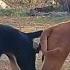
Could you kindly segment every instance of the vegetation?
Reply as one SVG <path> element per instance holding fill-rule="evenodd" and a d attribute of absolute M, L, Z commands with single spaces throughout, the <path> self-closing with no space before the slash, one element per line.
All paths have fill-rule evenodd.
<path fill-rule="evenodd" d="M 50 24 L 54 24 L 67 21 L 70 20 L 70 15 L 66 16 L 54 16 L 50 17 L 52 16 L 46 17 L 38 17 L 38 18 L 34 20 L 34 23 L 47 24 L 45 23 Z"/>
<path fill-rule="evenodd" d="M 70 19 L 70 15 L 60 15 L 60 16 L 58 15 L 58 16 L 54 16 L 54 15 L 53 16 L 52 15 L 44 16 L 44 17 L 43 16 L 35 16 L 35 17 L 31 17 L 31 18 L 29 18 L 30 16 L 28 16 L 27 11 L 29 11 L 30 8 L 34 8 L 35 7 L 41 6 L 39 4 L 43 3 L 43 4 L 47 4 L 48 3 L 48 1 L 51 1 L 51 0 L 2 0 L 5 1 L 9 6 L 11 6 L 11 9 L 0 9 L 0 15 L 2 17 L 2 16 L 8 16 L 8 17 L 18 17 L 21 18 L 23 22 L 28 22 L 28 23 L 32 22 L 32 23 L 42 23 L 43 24 L 43 23 L 48 23 L 48 24 L 51 24 L 51 23 L 60 23 L 60 22 L 66 21 Z M 67 8 L 69 9 L 67 6 L 70 4 L 66 3 L 66 7 L 64 1 L 66 1 L 66 0 L 55 0 L 56 3 L 55 3 L 55 6 L 53 5 L 58 12 L 60 10 L 60 8 L 59 8 L 61 6 L 61 10 L 62 10 L 62 8 L 64 9 L 65 6 L 65 10 Z M 19 7 L 17 8 L 17 7 Z M 56 8 L 56 7 L 58 7 Z M 68 1 L 68 0 L 67 0 Z M 58 6 L 59 6 L 59 7 Z M 29 21 L 29 22 L 28 21 Z"/>
<path fill-rule="evenodd" d="M 27 16 L 26 11 L 25 10 L 21 10 L 11 9 L 0 9 L 0 16 L 4 16 L 15 17 L 22 17 Z"/>

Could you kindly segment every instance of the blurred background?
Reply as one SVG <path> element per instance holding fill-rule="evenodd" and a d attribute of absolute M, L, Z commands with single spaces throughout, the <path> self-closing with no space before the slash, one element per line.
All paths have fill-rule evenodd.
<path fill-rule="evenodd" d="M 70 0 L 0 0 L 0 23 L 4 24 L 8 24 L 16 27 L 20 30 L 22 31 L 29 32 L 38 30 L 46 28 L 51 25 L 56 24 L 63 22 L 69 21 L 70 19 Z"/>
<path fill-rule="evenodd" d="M 55 25 L 53 24 L 57 24 L 65 22 L 70 21 L 70 0 L 0 0 L 0 24 L 4 24 L 12 26 L 18 29 L 23 32 L 32 32 L 34 31 L 47 29 L 49 27 Z M 0 70 L 7 70 L 11 70 L 11 67 L 8 68 L 7 66 L 9 66 L 9 63 L 6 63 L 10 61 L 8 60 L 4 60 L 4 62 L 2 58 L 0 61 L 0 68 L 1 68 Z M 37 57 L 36 60 L 36 66 L 37 70 L 41 70 L 42 63 L 41 58 L 42 60 L 41 56 L 42 56 L 41 52 L 35 56 Z M 70 60 L 70 53 L 66 60 L 61 70 L 70 70 L 70 62 L 69 64 Z M 5 57 L 4 55 L 3 59 Z"/>

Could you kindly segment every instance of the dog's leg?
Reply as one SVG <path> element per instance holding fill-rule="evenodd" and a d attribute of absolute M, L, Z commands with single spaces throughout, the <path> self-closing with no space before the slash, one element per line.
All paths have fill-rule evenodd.
<path fill-rule="evenodd" d="M 16 57 L 12 54 L 10 54 L 8 55 L 12 69 L 13 70 L 21 70 L 17 63 Z"/>

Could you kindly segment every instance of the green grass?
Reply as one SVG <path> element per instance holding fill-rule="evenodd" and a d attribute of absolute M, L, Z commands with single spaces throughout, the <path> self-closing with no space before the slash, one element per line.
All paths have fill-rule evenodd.
<path fill-rule="evenodd" d="M 58 23 L 70 20 L 70 16 L 68 15 L 66 16 L 59 16 L 61 17 L 57 16 L 54 16 L 50 17 L 52 16 L 46 17 L 40 17 L 34 20 L 35 23 L 42 23 L 46 24 L 44 23 L 50 24 L 55 23 L 53 24 Z"/>
<path fill-rule="evenodd" d="M 19 10 L 15 9 L 0 9 L 0 16 L 4 16 L 15 17 L 23 17 L 27 16 L 26 11 L 24 10 L 17 9 Z"/>

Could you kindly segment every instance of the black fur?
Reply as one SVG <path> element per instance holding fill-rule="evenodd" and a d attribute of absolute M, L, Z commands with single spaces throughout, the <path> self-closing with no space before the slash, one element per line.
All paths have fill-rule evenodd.
<path fill-rule="evenodd" d="M 18 65 L 20 66 L 21 70 L 36 70 L 35 67 L 35 55 L 36 53 L 33 48 L 33 38 L 39 37 L 41 35 L 42 31 L 35 32 L 31 33 L 24 33 L 14 28 L 7 25 L 0 25 L 0 55 L 3 53 L 12 53 L 14 56 L 15 54 L 15 56 L 17 60 Z"/>

